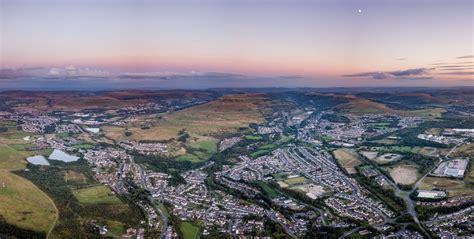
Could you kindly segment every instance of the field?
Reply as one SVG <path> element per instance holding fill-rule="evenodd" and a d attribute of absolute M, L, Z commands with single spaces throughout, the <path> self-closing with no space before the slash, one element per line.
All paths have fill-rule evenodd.
<path fill-rule="evenodd" d="M 370 160 L 372 160 L 376 158 L 378 154 L 378 152 L 372 151 L 361 151 L 360 153 L 365 157 Z"/>
<path fill-rule="evenodd" d="M 192 224 L 188 222 L 181 222 L 179 228 L 183 236 L 183 239 L 195 239 L 199 237 L 199 233 L 200 229 Z"/>
<path fill-rule="evenodd" d="M 356 97 L 352 96 L 345 96 L 350 102 L 340 105 L 338 108 L 346 112 L 360 114 L 396 114 L 404 116 L 426 117 L 435 118 L 440 118 L 446 110 L 441 108 L 428 109 L 412 110 L 403 110 L 393 109 L 389 107 L 382 103 L 380 103 L 370 100 Z"/>
<path fill-rule="evenodd" d="M 261 136 L 257 135 L 246 135 L 244 138 L 247 140 L 261 140 L 262 138 Z"/>
<path fill-rule="evenodd" d="M 0 218 L 2 218 L 8 223 L 23 228 L 47 233 L 54 224 L 58 217 L 57 209 L 51 199 L 31 182 L 11 172 L 12 171 L 21 170 L 25 168 L 27 163 L 25 158 L 29 156 L 39 154 L 48 155 L 49 150 L 35 151 L 27 151 L 32 145 L 22 138 L 26 136 L 32 136 L 32 134 L 17 130 L 15 122 L 7 121 L 2 121 L 0 125 L 9 129 L 5 132 L 0 133 Z"/>
<path fill-rule="evenodd" d="M 11 121 L 0 121 L 0 127 L 4 127 L 9 129 L 5 132 L 1 132 L 0 135 L 0 144 L 24 144 L 29 142 L 22 139 L 27 136 L 33 136 L 33 134 L 19 130 L 16 127 L 16 123 Z"/>
<path fill-rule="evenodd" d="M 259 181 L 258 184 L 270 198 L 277 197 L 278 195 L 278 191 L 277 191 L 272 187 L 266 183 L 262 181 Z"/>
<path fill-rule="evenodd" d="M 94 148 L 94 145 L 90 144 L 79 144 L 72 146 L 77 149 L 90 149 Z"/>
<path fill-rule="evenodd" d="M 212 154 L 216 152 L 217 150 L 217 140 L 210 139 L 212 140 L 201 141 L 197 141 L 194 145 L 190 145 L 190 147 L 198 149 L 201 149 L 206 151 L 210 154 Z"/>
<path fill-rule="evenodd" d="M 81 173 L 76 172 L 71 170 L 69 170 L 64 173 L 64 180 L 69 183 L 70 182 L 77 183 L 82 184 L 80 183 L 84 183 L 87 181 L 85 175 Z"/>
<path fill-rule="evenodd" d="M 470 159 L 470 164 L 468 165 L 469 169 L 467 173 L 465 175 L 465 179 L 464 179 L 467 183 L 474 184 L 474 167 L 472 161 L 474 159 Z"/>
<path fill-rule="evenodd" d="M 358 155 L 355 151 L 347 149 L 338 149 L 334 151 L 333 152 L 334 156 L 337 160 L 340 165 L 345 169 L 347 173 L 351 174 L 355 174 L 356 172 L 355 167 L 361 164 L 361 162 Z"/>
<path fill-rule="evenodd" d="M 474 186 L 470 182 L 467 175 L 464 180 L 451 179 L 447 178 L 435 177 L 429 176 L 424 179 L 419 187 L 422 189 L 430 189 L 437 188 L 442 189 L 447 191 L 450 197 L 452 196 L 470 194 L 474 194 Z M 470 173 L 473 173 L 473 170 L 471 169 Z"/>
<path fill-rule="evenodd" d="M 418 170 L 416 166 L 415 165 L 405 164 L 399 164 L 401 165 L 394 166 L 389 168 L 389 173 L 392 178 L 397 184 L 408 185 L 415 183 L 419 175 L 418 174 Z"/>
<path fill-rule="evenodd" d="M 383 139 L 371 141 L 373 142 L 386 145 L 395 145 L 399 143 L 399 141 L 397 140 L 385 138 Z"/>
<path fill-rule="evenodd" d="M 276 145 L 272 144 L 266 144 L 261 146 L 255 151 L 251 153 L 250 154 L 251 157 L 254 158 L 267 154 L 273 150 L 273 149 L 277 147 Z"/>
<path fill-rule="evenodd" d="M 304 177 L 294 177 L 296 178 L 291 178 L 284 180 L 285 183 L 289 185 L 301 184 L 302 183 L 306 181 L 306 178 Z"/>
<path fill-rule="evenodd" d="M 36 231 L 48 232 L 58 217 L 56 208 L 52 200 L 44 193 L 29 181 L 5 170 L 0 170 L 0 217 L 4 219 L 8 223 L 15 225 L 19 227 Z"/>
<path fill-rule="evenodd" d="M 106 223 L 108 227 L 107 227 L 109 231 L 108 232 L 106 235 L 112 237 L 119 237 L 119 238 L 124 234 L 125 230 L 125 224 L 119 221 L 109 220 L 107 220 Z"/>
<path fill-rule="evenodd" d="M 470 143 L 461 146 L 457 148 L 456 149 L 451 155 L 453 157 L 470 157 L 472 160 L 474 157 L 474 143 Z"/>
<path fill-rule="evenodd" d="M 26 164 L 25 155 L 22 154 L 7 145 L 0 145 L 0 156 L 2 160 L 0 162 L 0 169 L 4 169 L 15 170 L 22 169 L 24 168 Z"/>
<path fill-rule="evenodd" d="M 97 186 L 88 187 L 86 188 L 73 190 L 74 197 L 75 196 L 78 200 L 78 201 L 84 204 L 119 204 L 121 203 L 120 199 L 113 195 L 111 190 L 103 185 L 99 185 Z"/>

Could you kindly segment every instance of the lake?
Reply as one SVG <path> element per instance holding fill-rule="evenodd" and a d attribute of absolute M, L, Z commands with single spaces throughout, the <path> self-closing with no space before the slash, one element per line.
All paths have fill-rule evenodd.
<path fill-rule="evenodd" d="M 48 161 L 47 162 L 46 158 L 41 155 L 36 155 L 38 156 L 32 156 L 27 158 L 27 161 L 32 164 L 35 165 L 50 165 Z"/>
<path fill-rule="evenodd" d="M 56 149 L 54 149 L 53 153 L 50 155 L 48 159 L 51 160 L 57 160 L 62 161 L 67 163 L 68 162 L 73 162 L 78 160 L 79 158 L 79 157 L 71 155 L 68 154 L 60 150 Z"/>

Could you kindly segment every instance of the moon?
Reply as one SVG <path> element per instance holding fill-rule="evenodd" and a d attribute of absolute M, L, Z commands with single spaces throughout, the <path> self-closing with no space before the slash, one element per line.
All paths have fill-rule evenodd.
<path fill-rule="evenodd" d="M 362 9 L 358 9 L 358 13 L 362 13 Z"/>

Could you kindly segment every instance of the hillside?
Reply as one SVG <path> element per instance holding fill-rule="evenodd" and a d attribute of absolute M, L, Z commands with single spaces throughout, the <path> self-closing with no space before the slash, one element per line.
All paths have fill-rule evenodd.
<path fill-rule="evenodd" d="M 195 149 L 206 148 L 205 153 L 197 158 L 192 156 L 190 157 L 193 161 L 207 159 L 215 150 L 218 140 L 220 134 L 232 134 L 239 130 L 244 130 L 252 123 L 262 123 L 267 115 L 272 114 L 272 107 L 283 107 L 287 105 L 277 100 L 273 100 L 264 94 L 239 94 L 237 95 L 227 95 L 210 102 L 170 113 L 139 117 L 134 121 L 129 123 L 126 127 L 106 126 L 102 128 L 107 137 L 116 141 L 125 141 L 129 140 L 142 141 L 166 141 L 171 149 L 171 156 L 190 156 L 186 153 L 194 148 Z M 177 140 L 184 135 L 189 135 L 184 143 Z"/>

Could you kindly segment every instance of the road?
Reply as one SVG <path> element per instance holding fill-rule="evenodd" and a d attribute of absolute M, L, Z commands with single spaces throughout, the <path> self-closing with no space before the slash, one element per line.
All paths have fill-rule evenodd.
<path fill-rule="evenodd" d="M 413 187 L 410 191 L 404 191 L 398 188 L 398 186 L 394 183 L 392 181 L 388 180 L 391 184 L 396 190 L 395 195 L 398 197 L 402 198 L 405 202 L 407 207 L 407 211 L 412 217 L 415 222 L 419 227 L 428 237 L 428 239 L 432 237 L 426 232 L 424 228 L 421 224 L 417 216 L 413 200 L 410 198 L 410 194 L 414 192 L 426 177 L 430 174 L 432 170 L 438 166 L 443 160 L 440 158 L 421 178 L 416 181 Z M 447 160 L 449 157 L 449 155 L 460 145 L 455 145 L 448 153 L 445 157 Z"/>
<path fill-rule="evenodd" d="M 361 227 L 357 227 L 345 233 L 341 236 L 340 235 L 339 239 L 347 238 L 346 237 L 359 230 L 360 228 Z"/>
<path fill-rule="evenodd" d="M 390 184 L 395 190 L 395 196 L 396 196 L 404 200 L 405 203 L 407 208 L 407 212 L 411 215 L 413 219 L 418 226 L 425 234 L 428 238 L 432 237 L 426 232 L 424 228 L 421 224 L 418 217 L 417 218 L 417 214 L 413 200 L 410 198 L 410 194 L 414 192 L 426 177 L 430 174 L 432 170 L 438 166 L 442 161 L 441 157 L 422 177 L 417 180 L 411 190 L 407 191 L 402 190 L 391 180 L 383 174 L 376 168 L 380 175 L 384 177 L 386 181 L 390 183 Z M 448 156 L 460 145 L 455 145 L 448 153 L 445 157 L 446 158 L 450 157 Z"/>
<path fill-rule="evenodd" d="M 169 224 L 168 219 L 161 209 L 156 206 L 155 202 L 155 198 L 154 198 L 151 196 L 148 197 L 148 198 L 152 207 L 156 210 L 155 211 L 159 213 L 160 215 L 161 220 L 163 224 L 161 233 L 160 234 L 159 238 L 162 239 L 166 238 L 167 233 L 169 229 Z M 140 171 L 140 174 L 142 186 L 145 190 L 149 190 L 146 184 L 145 179 L 145 174 L 143 169 L 141 165 L 136 164 L 138 167 Z M 134 163 L 133 160 L 132 158 L 132 163 Z"/>

